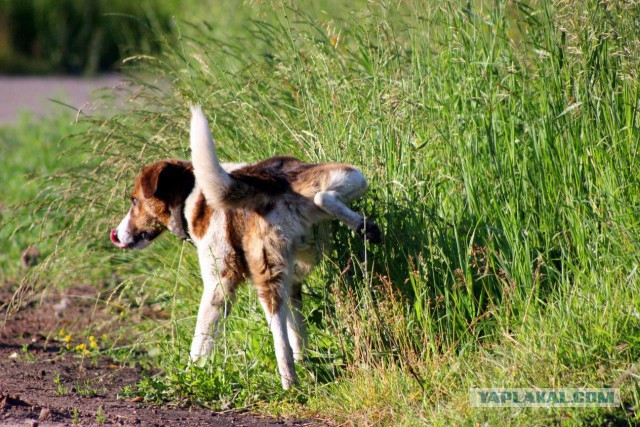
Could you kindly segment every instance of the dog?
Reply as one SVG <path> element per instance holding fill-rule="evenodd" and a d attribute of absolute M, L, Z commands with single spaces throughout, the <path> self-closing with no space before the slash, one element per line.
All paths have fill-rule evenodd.
<path fill-rule="evenodd" d="M 212 349 L 219 321 L 229 312 L 237 287 L 248 277 L 255 287 L 272 333 L 278 367 L 283 388 L 288 389 L 298 381 L 293 362 L 302 360 L 305 341 L 305 326 L 302 314 L 302 280 L 311 271 L 317 258 L 316 247 L 313 243 L 313 225 L 336 218 L 370 243 L 381 242 L 381 232 L 376 224 L 348 208 L 346 204 L 364 196 L 368 184 L 361 171 L 353 166 L 335 163 L 308 164 L 292 157 L 279 156 L 255 163 L 219 163 L 208 122 L 201 108 L 191 107 L 190 142 L 192 162 L 174 159 L 158 161 L 145 167 L 137 178 L 131 196 L 131 208 L 116 229 L 111 230 L 110 239 L 118 248 L 143 249 L 167 229 L 178 237 L 193 243 L 197 250 L 204 288 L 198 312 L 196 326 L 190 352 L 190 360 L 194 362 L 208 355 Z"/>

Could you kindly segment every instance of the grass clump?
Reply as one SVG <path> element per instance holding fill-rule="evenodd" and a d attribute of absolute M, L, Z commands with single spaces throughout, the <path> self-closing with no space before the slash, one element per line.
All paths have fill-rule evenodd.
<path fill-rule="evenodd" d="M 140 64 L 157 79 L 143 82 L 130 111 L 105 119 L 91 119 L 76 140 L 93 151 L 91 175 L 78 175 L 63 203 L 81 207 L 67 236 L 68 242 L 87 241 L 86 235 L 104 235 L 104 241 L 93 239 L 74 271 L 81 274 L 98 265 L 105 271 L 117 271 L 119 293 L 127 293 L 143 304 L 161 304 L 171 319 L 138 324 L 135 333 L 163 368 L 163 374 L 142 382 L 139 391 L 153 400 L 189 400 L 212 407 L 270 404 L 277 411 L 303 410 L 326 414 L 339 421 L 356 424 L 538 423 L 595 423 L 606 420 L 637 421 L 635 414 L 621 409 L 479 410 L 469 407 L 469 387 L 620 387 L 626 407 L 638 405 L 636 362 L 640 349 L 636 334 L 640 325 L 637 269 L 639 263 L 638 106 L 636 22 L 622 4 L 605 2 L 447 3 L 418 1 L 400 5 L 387 3 L 340 5 L 253 4 L 237 9 L 250 17 L 243 30 L 222 36 L 222 22 L 182 23 L 179 50 L 168 45 L 161 55 Z M 359 165 L 370 181 L 370 193 L 355 209 L 371 214 L 386 231 L 383 245 L 369 249 L 338 226 L 332 248 L 306 286 L 306 313 L 309 320 L 309 361 L 298 369 L 303 379 L 297 392 L 281 396 L 267 329 L 254 295 L 245 291 L 225 326 L 222 339 L 209 363 L 184 369 L 200 288 L 195 255 L 179 241 L 163 238 L 144 253 L 119 254 L 107 245 L 107 230 L 126 212 L 126 190 L 144 162 L 166 157 L 188 158 L 188 103 L 199 102 L 210 116 L 222 159 L 252 161 L 282 152 L 310 161 L 337 161 Z M 61 261 L 57 271 L 68 275 Z"/>

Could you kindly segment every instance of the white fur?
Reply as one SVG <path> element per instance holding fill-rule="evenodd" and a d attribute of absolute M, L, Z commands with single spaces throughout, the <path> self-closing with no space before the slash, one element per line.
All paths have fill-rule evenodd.
<path fill-rule="evenodd" d="M 364 221 L 364 217 L 349 209 L 345 204 L 363 196 L 367 189 L 367 182 L 360 170 L 354 168 L 348 171 L 340 170 L 332 172 L 327 182 L 326 191 L 316 193 L 314 197 L 314 203 L 325 212 L 341 221 L 354 231 L 358 231 Z"/>
<path fill-rule="evenodd" d="M 192 361 L 196 361 L 210 353 L 213 344 L 213 340 L 218 334 L 218 322 L 222 317 L 226 317 L 230 309 L 233 297 L 229 289 L 232 284 L 222 278 L 221 273 L 224 267 L 222 263 L 231 249 L 223 233 L 216 233 L 216 231 L 225 229 L 226 218 L 223 210 L 216 210 L 207 231 L 198 244 L 198 255 L 204 287 L 196 322 L 196 326 L 192 343 L 190 355 Z"/>
<path fill-rule="evenodd" d="M 241 168 L 248 165 L 248 163 L 221 163 L 221 167 L 228 173 Z"/>
<path fill-rule="evenodd" d="M 127 214 L 116 228 L 116 233 L 119 241 L 122 243 L 127 245 L 133 242 L 133 237 L 130 232 L 129 225 L 131 217 L 131 208 Z"/>
<path fill-rule="evenodd" d="M 355 231 L 357 230 L 364 220 L 362 216 L 354 212 L 345 205 L 340 199 L 339 193 L 335 191 L 318 192 L 314 197 L 314 201 L 316 205 L 332 216 L 335 217 L 346 224 L 350 228 Z"/>
<path fill-rule="evenodd" d="M 192 159 L 196 180 L 200 185 L 207 201 L 213 205 L 219 207 L 223 205 L 223 197 L 227 188 L 231 185 L 231 179 L 228 174 L 222 167 L 219 162 L 217 157 L 213 139 L 206 117 L 199 106 L 192 106 L 191 110 L 192 114 L 190 133 L 190 143 L 192 154 Z"/>

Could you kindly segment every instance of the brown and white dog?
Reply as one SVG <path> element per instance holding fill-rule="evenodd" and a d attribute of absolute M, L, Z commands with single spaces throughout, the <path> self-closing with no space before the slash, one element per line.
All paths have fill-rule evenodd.
<path fill-rule="evenodd" d="M 246 277 L 253 281 L 273 335 L 276 356 L 283 388 L 287 389 L 297 380 L 293 360 L 302 360 L 306 327 L 301 313 L 302 303 L 301 282 L 312 268 L 316 257 L 312 226 L 325 220 L 338 219 L 362 237 L 374 243 L 381 241 L 381 233 L 376 224 L 349 209 L 346 204 L 362 196 L 368 187 L 362 172 L 353 166 L 332 163 L 308 164 L 291 157 L 274 157 L 254 164 L 219 164 L 207 119 L 199 107 L 192 107 L 190 138 L 192 163 L 180 160 L 162 160 L 145 167 L 137 179 L 132 193 L 129 213 L 111 233 L 111 241 L 120 248 L 143 249 L 166 229 L 182 239 L 190 240 L 197 248 L 204 287 L 190 353 L 191 360 L 195 361 L 211 353 L 219 319 L 228 313 L 237 287 Z"/>

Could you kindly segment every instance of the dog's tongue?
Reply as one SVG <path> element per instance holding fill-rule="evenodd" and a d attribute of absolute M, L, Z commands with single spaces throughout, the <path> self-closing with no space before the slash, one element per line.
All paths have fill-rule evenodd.
<path fill-rule="evenodd" d="M 110 238 L 113 244 L 114 243 L 117 247 L 122 248 L 126 248 L 126 245 L 119 241 L 116 233 L 116 229 L 112 229 L 110 234 Z"/>

